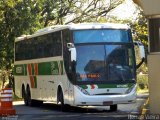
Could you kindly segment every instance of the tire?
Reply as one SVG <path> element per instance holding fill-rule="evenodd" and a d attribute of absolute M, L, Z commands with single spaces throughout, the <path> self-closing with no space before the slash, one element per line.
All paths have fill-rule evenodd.
<path fill-rule="evenodd" d="M 62 113 L 63 112 L 67 112 L 68 110 L 68 105 L 65 105 L 64 103 L 64 99 L 62 89 L 59 94 L 59 100 L 61 108 Z"/>
<path fill-rule="evenodd" d="M 42 102 L 44 101 L 36 100 L 31 99 L 31 95 L 29 87 L 28 86 L 26 91 L 23 89 L 22 88 L 23 94 L 24 102 L 26 106 L 32 106 L 30 107 L 36 106 L 40 106 L 44 103 Z"/>
<path fill-rule="evenodd" d="M 34 106 L 39 106 L 43 105 L 43 101 L 37 100 L 32 100 Z"/>
<path fill-rule="evenodd" d="M 114 105 L 110 105 L 110 111 L 117 111 L 118 107 L 118 105 L 116 104 Z"/>
<path fill-rule="evenodd" d="M 25 106 L 28 106 L 28 102 L 26 92 L 24 86 L 22 89 L 22 98 L 23 96 Z"/>
<path fill-rule="evenodd" d="M 28 105 L 29 106 L 34 106 L 34 100 L 31 99 L 31 95 L 29 87 L 27 87 L 26 97 Z"/>

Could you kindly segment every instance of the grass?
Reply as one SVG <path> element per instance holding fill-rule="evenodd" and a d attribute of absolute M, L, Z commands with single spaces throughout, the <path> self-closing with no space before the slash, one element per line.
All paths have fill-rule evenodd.
<path fill-rule="evenodd" d="M 20 98 L 17 96 L 13 94 L 12 93 L 12 97 L 13 101 L 20 101 L 24 99 Z"/>

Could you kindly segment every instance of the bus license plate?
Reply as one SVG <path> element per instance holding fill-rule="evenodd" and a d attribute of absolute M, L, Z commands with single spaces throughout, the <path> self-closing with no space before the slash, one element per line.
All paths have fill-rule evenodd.
<path fill-rule="evenodd" d="M 107 105 L 105 106 L 109 105 L 113 105 L 113 101 L 105 101 L 104 100 L 103 105 Z"/>

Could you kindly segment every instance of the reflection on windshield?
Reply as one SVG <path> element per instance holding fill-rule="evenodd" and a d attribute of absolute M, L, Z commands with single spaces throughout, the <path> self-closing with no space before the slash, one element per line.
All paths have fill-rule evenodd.
<path fill-rule="evenodd" d="M 74 43 L 90 43 L 97 42 L 95 43 L 102 42 L 130 42 L 130 39 L 128 35 L 129 31 L 128 30 L 118 29 L 101 29 L 99 30 L 77 30 L 73 32 L 73 35 Z"/>
<path fill-rule="evenodd" d="M 131 48 L 123 45 L 88 45 L 86 46 L 76 46 L 77 52 L 77 61 L 76 68 L 77 80 L 80 81 L 123 81 L 134 80 L 134 70 L 133 52 Z"/>
<path fill-rule="evenodd" d="M 77 62 L 76 69 L 78 80 L 83 81 L 94 79 L 99 79 L 99 74 L 103 72 L 104 73 L 105 73 L 104 69 L 101 69 L 105 67 L 105 60 L 104 62 L 105 56 L 105 50 L 103 46 L 99 45 L 93 45 L 91 46 L 79 46 L 75 47 L 77 48 Z"/>

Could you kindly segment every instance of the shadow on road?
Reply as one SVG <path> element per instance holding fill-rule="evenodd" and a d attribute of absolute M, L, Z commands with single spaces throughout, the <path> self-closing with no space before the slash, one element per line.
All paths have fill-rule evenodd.
<path fill-rule="evenodd" d="M 76 107 L 70 106 L 67 112 L 61 112 L 61 108 L 60 105 L 58 105 L 51 103 L 44 103 L 43 105 L 36 107 L 32 107 L 26 106 L 22 103 L 20 104 L 14 105 L 15 108 L 17 112 L 18 118 L 21 120 L 29 120 L 27 119 L 34 120 L 40 120 L 38 119 L 45 120 L 77 120 L 75 119 L 82 120 L 119 120 L 128 120 L 128 113 L 124 112 L 121 112 L 121 110 L 119 110 L 115 112 L 113 112 L 109 110 L 109 106 L 98 106 L 80 107 Z"/>
<path fill-rule="evenodd" d="M 103 107 L 104 108 L 100 107 L 97 107 L 99 106 L 95 107 L 91 106 L 79 107 L 69 106 L 68 111 L 66 112 L 77 113 L 99 113 L 106 112 L 111 113 L 113 112 L 109 110 L 109 106 Z M 41 106 L 40 107 L 40 108 L 45 109 L 56 111 L 59 111 L 60 113 L 61 109 L 60 105 L 53 104 L 49 103 L 46 103 Z"/>

